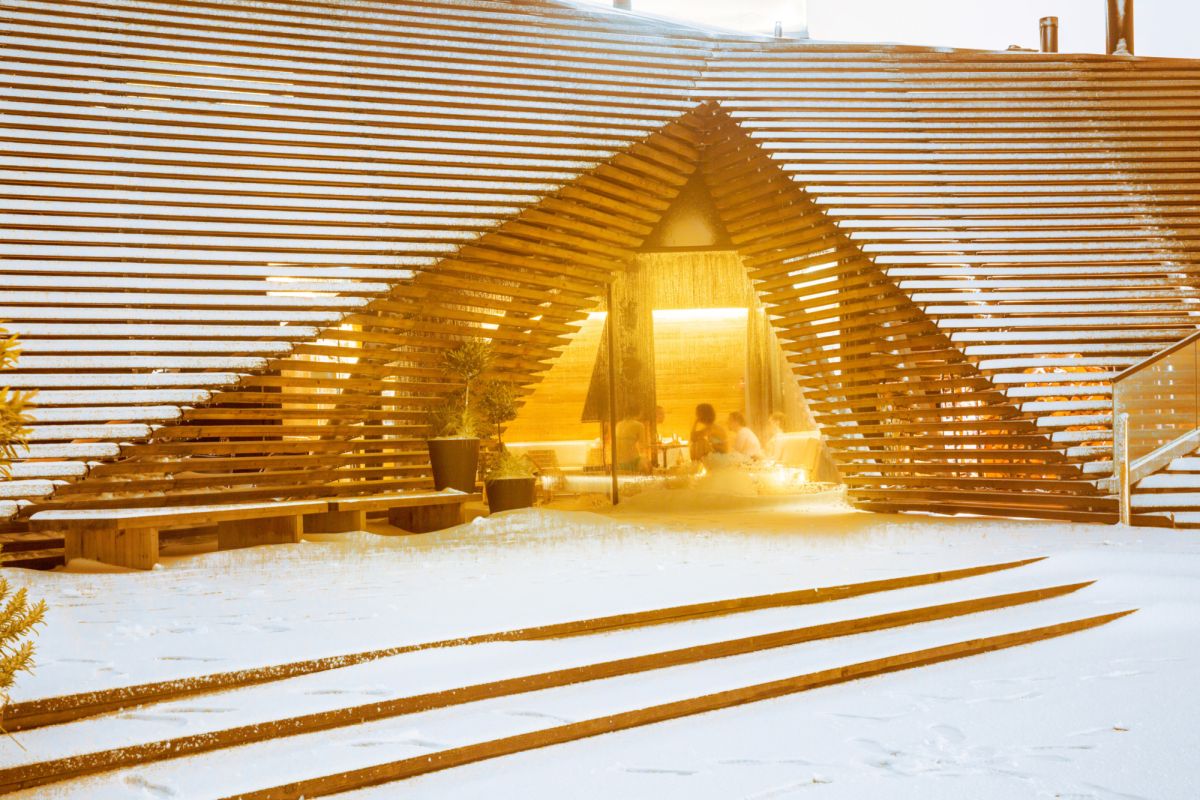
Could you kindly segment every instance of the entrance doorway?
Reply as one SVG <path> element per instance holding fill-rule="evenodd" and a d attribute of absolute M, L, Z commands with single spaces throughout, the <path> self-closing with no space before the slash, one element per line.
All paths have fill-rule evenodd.
<path fill-rule="evenodd" d="M 652 463 L 638 473 L 660 476 L 679 473 L 690 467 L 688 446 L 698 403 L 713 405 L 720 425 L 726 425 L 731 411 L 739 414 L 764 445 L 771 435 L 771 415 L 782 415 L 783 442 L 774 442 L 774 458 L 760 458 L 752 466 L 771 470 L 770 480 L 776 486 L 827 477 L 820 468 L 820 440 L 801 393 L 791 375 L 784 352 L 756 298 L 739 255 L 733 250 L 693 250 L 642 253 L 613 285 L 613 316 L 606 307 L 591 313 L 529 397 L 506 433 L 510 448 L 567 477 L 595 475 L 593 491 L 604 491 L 603 475 L 610 465 L 608 361 L 615 357 L 617 418 L 636 418 L 647 427 Z M 615 318 L 614 351 L 609 353 L 607 325 Z"/>

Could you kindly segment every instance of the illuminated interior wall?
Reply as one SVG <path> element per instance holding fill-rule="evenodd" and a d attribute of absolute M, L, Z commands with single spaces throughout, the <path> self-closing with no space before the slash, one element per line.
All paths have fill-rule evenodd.
<path fill-rule="evenodd" d="M 656 403 L 666 410 L 666 420 L 658 435 L 688 438 L 697 402 L 711 402 L 722 420 L 733 410 L 745 412 L 752 427 L 760 431 L 769 412 L 784 411 L 791 430 L 812 429 L 813 425 L 774 334 L 757 301 L 738 253 L 730 250 L 649 252 L 638 256 L 639 289 L 652 305 Z M 597 422 L 580 422 L 604 332 L 605 312 L 592 313 L 532 393 L 505 436 L 509 442 L 537 442 L 594 439 L 601 433 Z"/>
<path fill-rule="evenodd" d="M 578 331 L 563 350 L 562 354 L 529 395 L 517 419 L 512 422 L 505 433 L 506 440 L 514 442 L 531 441 L 557 441 L 591 439 L 599 437 L 599 424 L 580 422 L 595 361 L 598 355 L 606 316 L 605 312 L 593 312 L 581 323 Z"/>
<path fill-rule="evenodd" d="M 677 436 L 686 440 L 691 428 L 697 402 L 711 402 L 722 420 L 731 411 L 744 409 L 746 402 L 747 354 L 747 308 L 718 308 L 714 309 L 663 309 L 654 311 L 654 338 L 657 402 L 666 411 L 666 418 L 658 433 L 663 437 Z"/>

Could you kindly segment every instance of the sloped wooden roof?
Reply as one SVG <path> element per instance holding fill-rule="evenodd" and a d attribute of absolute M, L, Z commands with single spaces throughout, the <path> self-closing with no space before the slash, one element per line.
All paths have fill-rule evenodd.
<path fill-rule="evenodd" d="M 1009 399 L 1073 459 L 1101 461 L 1108 412 L 1103 385 L 1080 386 L 1061 370 L 1088 370 L 1088 385 L 1194 329 L 1200 64 L 1176 60 L 831 45 L 709 32 L 609 11 L 546 2 L 0 0 L 5 97 L 0 99 L 0 321 L 22 336 L 14 387 L 39 389 L 28 459 L 0 486 L 0 512 L 48 495 L 124 447 L 148 440 L 246 377 L 270 370 L 374 302 L 449 267 L 447 259 L 475 265 L 477 277 L 500 276 L 488 258 L 547 272 L 536 291 L 586 296 L 590 272 L 636 248 L 693 168 L 685 133 L 662 134 L 697 109 L 715 109 L 785 174 Z M 653 139 L 654 159 L 634 149 Z"/>
<path fill-rule="evenodd" d="M 38 463 L 19 464 L 0 498 L 45 495 L 54 479 L 81 475 L 86 461 L 117 455 L 119 443 L 138 440 L 228 385 L 377 297 L 620 152 L 684 111 L 710 45 L 625 19 L 613 20 L 542 3 L 38 2 L 0 1 L 5 97 L 0 103 L 2 216 L 0 320 L 24 342 L 17 373 L 5 378 L 15 387 L 40 389 L 28 455 Z"/>
<path fill-rule="evenodd" d="M 1109 387 L 1095 385 L 1194 329 L 1200 314 L 1197 293 L 1200 168 L 1200 67 L 1196 61 L 1021 53 L 790 45 L 752 53 L 717 52 L 702 78 L 700 96 L 715 98 L 743 128 L 1000 389 L 1059 441 L 1081 456 L 1107 456 L 1092 427 L 1109 425 Z M 1062 370 L 1087 371 L 1086 381 L 1064 379 Z"/>

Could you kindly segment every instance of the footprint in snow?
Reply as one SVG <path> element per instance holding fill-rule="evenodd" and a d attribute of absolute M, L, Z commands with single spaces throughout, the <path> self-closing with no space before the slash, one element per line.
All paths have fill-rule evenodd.
<path fill-rule="evenodd" d="M 150 782 L 138 775 L 133 775 L 125 779 L 125 783 L 131 786 L 142 790 L 144 794 L 160 798 L 169 798 L 175 796 L 175 791 L 168 787 L 160 784 L 155 784 Z"/>
<path fill-rule="evenodd" d="M 357 748 L 368 748 L 392 745 L 408 745 L 431 750 L 440 750 L 449 748 L 451 745 L 436 741 L 417 738 L 407 738 L 403 739 L 366 740 L 353 743 L 349 746 Z"/>
<path fill-rule="evenodd" d="M 181 717 L 171 715 L 153 714 L 135 712 L 121 715 L 120 719 L 161 723 L 168 723 L 177 726 L 183 726 L 187 724 L 185 719 Z"/>
<path fill-rule="evenodd" d="M 364 689 L 360 690 L 342 689 L 327 689 L 323 690 L 309 690 L 304 693 L 309 696 L 342 695 L 354 694 L 352 695 L 380 696 L 385 696 L 389 692 L 379 689 Z"/>
<path fill-rule="evenodd" d="M 1095 784 L 1084 783 L 1083 786 L 1089 789 L 1102 793 L 1101 796 L 1106 800 L 1152 800 L 1146 796 L 1118 791 L 1107 787 Z M 1088 797 L 1093 797 L 1096 795 L 1091 795 Z"/>
<path fill-rule="evenodd" d="M 1032 753 L 1027 756 L 1027 758 L 1040 761 L 1062 763 L 1069 763 L 1073 761 L 1071 758 L 1061 755 L 1050 753 Z"/>
<path fill-rule="evenodd" d="M 966 740 L 966 734 L 955 726 L 944 724 L 939 724 L 930 727 L 930 730 L 943 740 L 952 743 L 960 743 Z"/>
<path fill-rule="evenodd" d="M 969 704 L 990 703 L 1007 703 L 1025 700 L 1035 699 L 1041 697 L 1043 693 L 1036 691 L 1029 691 L 1025 692 L 991 697 L 979 698 L 968 701 Z"/>
<path fill-rule="evenodd" d="M 541 712 L 531 711 L 503 711 L 504 715 L 512 716 L 536 718 L 546 719 L 563 723 L 570 723 L 575 722 L 575 720 Z"/>
<path fill-rule="evenodd" d="M 880 754 L 892 756 L 900 755 L 900 753 L 889 748 L 877 741 L 870 739 L 857 738 L 849 740 L 851 743 L 856 744 L 865 749 Z"/>
<path fill-rule="evenodd" d="M 872 715 L 845 713 L 831 712 L 830 716 L 847 719 L 864 720 L 878 722 L 888 722 L 902 717 L 907 715 L 903 713 L 890 715 Z"/>
<path fill-rule="evenodd" d="M 1030 675 L 1028 676 L 1020 676 L 1001 678 L 974 679 L 969 682 L 973 685 L 1000 684 L 1025 684 L 1037 682 L 1046 682 L 1054 679 L 1054 676 L 1042 675 Z"/>
<path fill-rule="evenodd" d="M 792 794 L 800 790 L 809 788 L 815 785 L 832 784 L 832 780 L 815 774 L 811 779 L 780 785 L 752 795 L 745 796 L 742 800 L 768 800 Z"/>
<path fill-rule="evenodd" d="M 690 776 L 698 773 L 694 770 L 688 770 L 664 768 L 627 768 L 623 771 L 630 773 L 651 774 L 666 774 L 684 776 Z"/>
<path fill-rule="evenodd" d="M 1028 749 L 1035 751 L 1052 750 L 1090 750 L 1095 749 L 1095 745 L 1086 744 L 1084 745 L 1052 745 L 1034 746 Z"/>

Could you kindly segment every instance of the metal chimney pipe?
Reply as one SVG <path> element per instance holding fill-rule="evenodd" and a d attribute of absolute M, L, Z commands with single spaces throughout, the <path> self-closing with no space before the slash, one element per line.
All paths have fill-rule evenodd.
<path fill-rule="evenodd" d="M 630 11 L 628 10 L 632 10 L 632 0 L 613 0 L 613 7 L 616 9 Z"/>
<path fill-rule="evenodd" d="M 776 21 L 774 25 L 774 38 L 783 38 L 783 28 L 782 21 Z"/>
<path fill-rule="evenodd" d="M 1111 55 L 1134 55 L 1134 0 L 1107 0 L 1107 53 Z"/>
<path fill-rule="evenodd" d="M 1039 20 L 1040 30 L 1040 43 L 1041 51 L 1045 53 L 1058 53 L 1058 17 L 1054 16 L 1043 17 Z"/>

